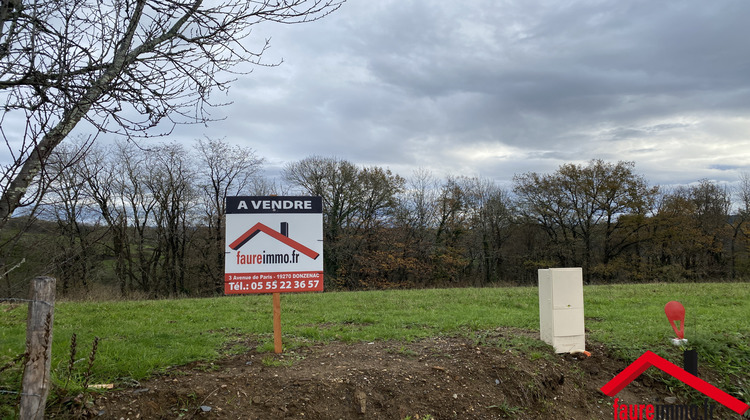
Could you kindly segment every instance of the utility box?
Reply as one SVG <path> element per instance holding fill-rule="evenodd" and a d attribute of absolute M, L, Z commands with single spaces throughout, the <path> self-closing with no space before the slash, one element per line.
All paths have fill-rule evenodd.
<path fill-rule="evenodd" d="M 542 341 L 552 345 L 557 353 L 567 353 L 573 351 L 585 351 L 584 313 L 582 268 L 552 268 L 538 270 L 539 290 L 540 332 Z"/>

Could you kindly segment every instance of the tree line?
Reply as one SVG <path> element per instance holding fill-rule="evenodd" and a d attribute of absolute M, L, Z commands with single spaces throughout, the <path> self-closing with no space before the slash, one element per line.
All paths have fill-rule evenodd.
<path fill-rule="evenodd" d="M 98 289 L 120 296 L 197 296 L 223 293 L 225 196 L 240 195 L 298 194 L 322 196 L 324 207 L 324 260 L 326 288 L 347 290 L 419 287 L 483 286 L 493 284 L 536 284 L 536 269 L 560 266 L 581 266 L 588 283 L 741 280 L 750 275 L 750 176 L 744 174 L 734 190 L 705 178 L 690 185 L 668 190 L 651 185 L 635 171 L 635 163 L 593 160 L 585 164 L 564 164 L 552 173 L 529 172 L 516 175 L 507 190 L 488 179 L 460 176 L 439 179 L 427 170 L 418 170 L 406 178 L 380 167 L 358 165 L 339 158 L 312 156 L 286 165 L 279 180 L 273 181 L 263 175 L 264 160 L 249 148 L 231 146 L 222 140 L 202 139 L 192 148 L 174 142 L 145 148 L 129 141 L 105 146 L 81 141 L 57 147 L 44 171 L 37 202 L 0 232 L 0 289 L 10 296 L 18 280 L 42 273 L 57 276 L 62 294 L 81 295 Z"/>

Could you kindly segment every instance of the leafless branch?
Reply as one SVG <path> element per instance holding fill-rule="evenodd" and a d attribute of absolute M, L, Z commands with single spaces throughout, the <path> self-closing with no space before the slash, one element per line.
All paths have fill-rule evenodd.
<path fill-rule="evenodd" d="M 153 129 L 157 127 L 167 134 L 178 123 L 205 123 L 211 119 L 209 109 L 224 103 L 213 100 L 211 94 L 217 90 L 225 91 L 236 78 L 238 64 L 269 65 L 261 60 L 269 42 L 254 48 L 245 39 L 250 36 L 252 26 L 265 22 L 293 24 L 318 20 L 339 8 L 343 0 L 228 0 L 212 2 L 200 0 L 95 0 L 0 0 L 0 122 L 25 121 L 24 130 L 4 128 L 0 132 L 12 158 L 2 169 L 0 208 L 0 228 L 21 203 L 53 150 L 82 120 L 91 124 L 96 132 L 121 134 L 132 137 L 158 135 Z"/>

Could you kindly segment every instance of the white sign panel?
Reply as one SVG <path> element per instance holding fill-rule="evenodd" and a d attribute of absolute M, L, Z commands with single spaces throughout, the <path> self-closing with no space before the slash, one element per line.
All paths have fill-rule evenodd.
<path fill-rule="evenodd" d="M 227 197 L 225 264 L 225 294 L 323 291 L 322 197 L 283 196 L 262 196 L 242 197 Z"/>

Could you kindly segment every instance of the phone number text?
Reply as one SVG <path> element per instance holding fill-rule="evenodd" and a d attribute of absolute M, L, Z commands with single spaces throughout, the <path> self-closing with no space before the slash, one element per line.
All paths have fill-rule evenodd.
<path fill-rule="evenodd" d="M 225 294 L 262 293 L 295 292 L 323 291 L 323 277 L 322 273 L 272 273 L 270 274 L 227 274 L 225 277 Z"/>

